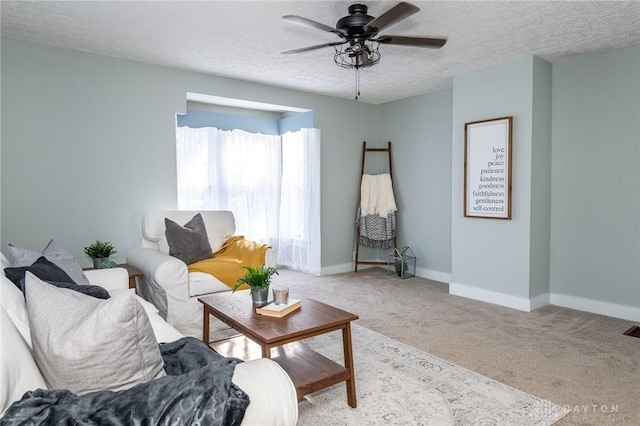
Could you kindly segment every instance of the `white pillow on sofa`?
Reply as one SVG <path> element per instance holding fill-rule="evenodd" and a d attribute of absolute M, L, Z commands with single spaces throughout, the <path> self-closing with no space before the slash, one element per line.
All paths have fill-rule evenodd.
<path fill-rule="evenodd" d="M 10 281 L 4 274 L 4 270 L 0 271 L 2 275 L 0 285 L 0 304 L 4 309 L 6 313 L 26 342 L 31 347 L 32 345 L 29 324 L 24 295 L 13 282 Z"/>
<path fill-rule="evenodd" d="M 31 350 L 7 313 L 4 308 L 0 306 L 0 322 L 2 329 L 0 333 L 0 415 L 1 417 L 10 405 L 21 398 L 25 392 L 39 388 L 46 389 L 46 384 L 32 356 Z"/>
<path fill-rule="evenodd" d="M 33 346 L 33 356 L 50 389 L 68 389 L 77 394 L 100 390 L 119 391 L 164 376 L 164 362 L 146 313 L 132 292 L 120 292 L 105 300 L 92 297 L 69 289 L 59 288 L 43 282 L 27 271 L 25 282 L 25 293 Z"/>

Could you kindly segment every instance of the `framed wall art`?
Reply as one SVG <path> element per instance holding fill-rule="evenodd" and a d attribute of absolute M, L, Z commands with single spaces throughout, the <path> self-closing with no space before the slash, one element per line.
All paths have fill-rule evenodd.
<path fill-rule="evenodd" d="M 464 198 L 464 217 L 503 219 L 511 220 L 511 190 L 512 126 L 513 116 L 465 123 Z"/>

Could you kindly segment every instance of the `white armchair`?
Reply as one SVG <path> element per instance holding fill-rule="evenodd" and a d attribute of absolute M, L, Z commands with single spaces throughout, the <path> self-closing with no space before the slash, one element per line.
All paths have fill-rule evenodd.
<path fill-rule="evenodd" d="M 165 233 L 165 217 L 181 225 L 189 221 L 196 213 L 201 213 L 212 252 L 218 251 L 226 240 L 235 234 L 235 219 L 231 211 L 151 211 L 144 216 L 142 224 L 142 235 L 140 246 L 127 254 L 127 263 L 140 270 L 144 275 L 138 282 L 138 291 L 141 296 L 155 305 L 164 319 L 185 335 L 202 338 L 203 308 L 197 297 L 232 289 L 212 275 L 204 272 L 189 272 L 187 265 L 179 259 L 169 255 L 169 247 Z M 265 265 L 276 266 L 276 254 L 270 247 L 266 252 Z"/>

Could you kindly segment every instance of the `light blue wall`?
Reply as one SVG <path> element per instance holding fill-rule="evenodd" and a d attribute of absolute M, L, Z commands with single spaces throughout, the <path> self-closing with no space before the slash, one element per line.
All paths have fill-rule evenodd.
<path fill-rule="evenodd" d="M 537 297 L 545 296 L 538 304 L 549 304 L 550 282 L 550 238 L 551 188 L 552 110 L 552 64 L 534 56 L 533 61 L 533 91 L 531 163 L 531 205 L 530 228 L 530 281 L 529 296 L 531 300 Z"/>
<path fill-rule="evenodd" d="M 2 39 L 2 121 L 2 247 L 9 243 L 32 249 L 40 249 L 53 237 L 88 266 L 89 260 L 84 257 L 82 248 L 96 239 L 109 240 L 123 253 L 133 247 L 140 235 L 140 218 L 148 208 L 168 208 L 175 205 L 176 183 L 171 171 L 175 169 L 175 150 L 168 149 L 168 143 L 175 132 L 175 114 L 185 107 L 184 95 L 166 82 L 179 75 L 174 71 L 154 68 L 112 59 Z"/>
<path fill-rule="evenodd" d="M 636 312 L 636 320 L 640 319 L 640 45 L 629 48 L 574 58 L 555 64 L 553 68 L 553 119 L 551 247 L 551 286 L 554 293 L 567 296 L 563 301 L 584 309 L 590 306 L 578 305 L 581 298 L 628 307 L 628 312 Z"/>
<path fill-rule="evenodd" d="M 279 120 L 279 130 L 280 134 L 284 134 L 290 131 L 297 131 L 303 128 L 314 128 L 314 118 L 313 111 L 308 111 L 310 112 L 299 113 L 288 116 L 283 118 Z"/>
<path fill-rule="evenodd" d="M 10 242 L 30 249 L 41 249 L 52 236 L 88 266 L 90 261 L 83 256 L 83 247 L 97 239 L 110 240 L 122 252 L 115 260 L 123 260 L 126 252 L 139 244 L 142 215 L 149 209 L 176 209 L 175 134 L 176 114 L 186 112 L 186 92 L 191 92 L 291 106 L 313 110 L 315 125 L 322 130 L 321 162 L 322 166 L 322 265 L 350 265 L 353 244 L 355 204 L 358 189 L 362 140 L 378 140 L 377 106 L 222 78 L 6 39 L 2 39 L 1 53 L 2 115 L 1 119 L 2 153 L 1 163 L 2 225 L 2 247 Z"/>
<path fill-rule="evenodd" d="M 455 77 L 453 93 L 452 268 L 451 289 L 453 293 L 527 310 L 549 303 L 640 321 L 640 46 L 608 52 L 581 56 L 552 65 L 536 58 L 520 58 Z M 514 115 L 513 162 L 513 221 L 466 219 L 462 217 L 462 199 L 455 196 L 463 187 L 463 163 L 463 136 L 464 122 L 506 115 Z"/>
<path fill-rule="evenodd" d="M 452 89 L 448 89 L 380 105 L 380 141 L 392 141 L 394 186 L 398 211 L 398 245 L 409 245 L 415 253 L 420 275 L 448 281 L 451 267 L 451 131 Z"/>
<path fill-rule="evenodd" d="M 466 73 L 454 78 L 453 94 L 452 199 L 452 284 L 479 290 L 486 296 L 495 296 L 491 293 L 512 296 L 506 303 L 513 305 L 529 300 L 531 172 L 532 114 L 532 89 L 533 57 L 513 59 L 497 65 Z M 512 220 L 503 220 L 463 217 L 464 165 L 464 123 L 513 115 L 512 176 Z"/>

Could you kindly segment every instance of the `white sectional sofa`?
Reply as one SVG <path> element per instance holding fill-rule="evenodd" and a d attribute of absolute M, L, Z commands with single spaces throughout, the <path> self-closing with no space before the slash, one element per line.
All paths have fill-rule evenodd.
<path fill-rule="evenodd" d="M 3 415 L 12 402 L 19 400 L 25 392 L 39 388 L 46 389 L 46 384 L 33 358 L 29 320 L 23 294 L 3 273 L 0 294 L 0 415 Z M 251 402 L 246 411 L 242 425 L 296 425 L 298 412 L 296 392 L 294 386 L 286 372 L 274 361 L 267 359 L 258 359 L 238 364 L 234 371 L 232 381 L 249 395 Z M 128 273 L 121 268 L 88 271 L 86 275 L 92 285 L 97 285 L 106 289 L 112 296 L 118 292 L 133 291 L 128 289 Z M 139 303 L 143 305 L 158 343 L 173 342 L 184 336 L 161 318 L 155 306 L 136 296 Z M 6 258 L 0 252 L 0 262 L 2 271 L 9 266 Z"/>

